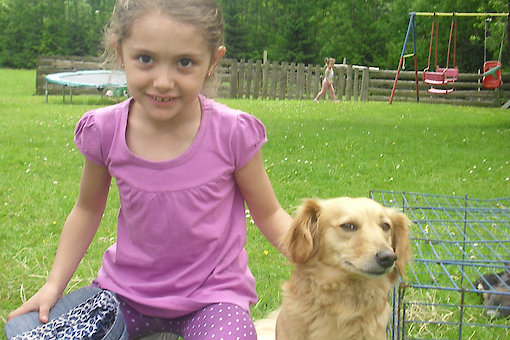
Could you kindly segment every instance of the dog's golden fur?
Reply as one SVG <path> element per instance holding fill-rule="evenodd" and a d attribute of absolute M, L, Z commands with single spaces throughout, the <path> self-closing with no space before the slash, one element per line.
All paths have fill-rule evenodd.
<path fill-rule="evenodd" d="M 283 286 L 283 301 L 276 325 L 276 340 L 342 339 L 371 340 L 386 339 L 386 329 L 390 315 L 388 295 L 400 275 L 404 274 L 404 267 L 410 258 L 409 229 L 410 220 L 405 215 L 367 198 L 348 198 L 344 197 L 320 201 L 314 200 L 306 200 L 298 211 L 290 229 L 284 237 L 283 245 L 295 266 L 290 278 Z M 265 338 L 264 330 L 260 330 L 259 339 Z M 259 321 L 258 325 L 267 325 L 267 321 Z"/>

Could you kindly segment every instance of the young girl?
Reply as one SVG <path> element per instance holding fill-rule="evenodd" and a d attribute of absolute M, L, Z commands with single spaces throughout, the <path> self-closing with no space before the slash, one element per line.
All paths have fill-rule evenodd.
<path fill-rule="evenodd" d="M 119 104 L 86 113 L 78 123 L 75 132 L 75 142 L 85 159 L 78 198 L 64 225 L 53 266 L 45 284 L 33 297 L 9 315 L 6 330 L 8 338 L 36 327 L 61 314 L 53 305 L 78 305 L 100 289 L 116 294 L 130 338 L 162 331 L 178 334 L 186 339 L 257 339 L 248 308 L 257 300 L 254 278 L 248 267 L 248 257 L 245 249 L 246 235 L 245 201 L 260 230 L 275 247 L 292 220 L 278 203 L 263 164 L 260 147 L 267 141 L 264 127 L 255 117 L 219 104 L 201 95 L 205 81 L 211 78 L 217 64 L 226 52 L 222 42 L 222 17 L 214 0 L 117 0 L 107 38 L 125 72 L 131 98 Z M 117 241 L 105 252 L 99 273 L 91 286 L 60 298 L 96 232 L 104 212 L 112 176 L 116 181 L 120 197 Z"/>
<path fill-rule="evenodd" d="M 320 91 L 317 95 L 314 100 L 314 102 L 318 102 L 319 98 L 321 98 L 325 93 L 328 88 L 329 90 L 331 99 L 335 101 L 335 94 L 332 82 L 333 80 L 334 72 L 333 68 L 335 63 L 335 59 L 333 58 L 325 58 L 326 68 L 325 66 L 324 78 L 322 83 L 322 87 Z"/>

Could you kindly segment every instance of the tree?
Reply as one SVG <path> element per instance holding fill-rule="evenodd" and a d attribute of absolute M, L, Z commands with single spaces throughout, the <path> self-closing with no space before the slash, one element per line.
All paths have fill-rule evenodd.
<path fill-rule="evenodd" d="M 222 9 L 225 23 L 225 44 L 227 48 L 227 57 L 261 59 L 264 51 L 268 50 L 269 59 L 276 61 L 300 62 L 322 64 L 325 56 L 334 57 L 341 62 L 345 56 L 348 63 L 375 66 L 391 69 L 397 67 L 409 20 L 409 11 L 435 12 L 506 12 L 510 10 L 510 0 L 345 0 L 341 1 L 317 0 L 217 0 Z M 115 0 L 1 0 L 0 8 L 0 66 L 15 67 L 35 67 L 37 55 L 46 54 L 71 55 L 96 55 L 101 53 L 103 29 L 108 22 Z M 458 18 L 456 62 L 463 72 L 475 72 L 483 65 L 484 17 L 466 18 Z M 419 70 L 427 65 L 430 31 L 432 17 L 418 17 L 416 23 Z M 503 30 L 508 19 L 499 18 L 493 20 L 488 27 L 487 49 L 489 57 L 497 59 Z M 441 18 L 438 52 L 442 64 L 446 63 L 450 18 Z M 509 62 L 507 42 L 503 60 L 505 65 Z M 510 33 L 505 38 L 510 41 Z"/>
<path fill-rule="evenodd" d="M 310 63 L 314 61 L 316 48 L 317 44 L 314 38 L 314 28 L 311 24 L 310 19 L 314 13 L 313 2 L 305 0 L 290 0 L 281 12 L 278 28 L 279 33 L 275 42 L 278 44 L 273 46 L 276 52 L 277 59 L 295 62 L 301 62 Z"/>
<path fill-rule="evenodd" d="M 30 0 L 25 1 L 5 1 L 2 13 L 3 16 L 2 21 L 6 23 L 3 26 L 3 33 L 0 37 L 0 64 L 9 67 L 19 68 L 26 65 L 26 59 L 34 60 L 37 55 L 36 40 L 37 42 L 37 34 L 42 26 L 41 9 L 40 1 Z"/>
<path fill-rule="evenodd" d="M 243 8 L 245 5 L 245 1 L 224 1 L 222 10 L 223 12 L 224 23 L 225 45 L 227 49 L 227 56 L 235 58 L 246 58 L 248 51 L 248 28 L 244 21 L 243 12 Z"/>
<path fill-rule="evenodd" d="M 64 55 L 95 55 L 99 54 L 102 37 L 102 29 L 108 20 L 115 0 L 5 0 L 0 7 L 0 19 L 3 29 L 0 35 L 0 65 L 5 67 L 26 68 L 34 68 L 38 56 L 43 54 Z"/>

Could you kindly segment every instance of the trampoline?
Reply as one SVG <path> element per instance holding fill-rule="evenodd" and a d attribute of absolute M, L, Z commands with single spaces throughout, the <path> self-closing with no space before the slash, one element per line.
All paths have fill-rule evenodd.
<path fill-rule="evenodd" d="M 65 102 L 65 88 L 70 87 L 70 100 L 72 104 L 72 88 L 95 88 L 102 94 L 105 89 L 112 89 L 121 92 L 127 90 L 127 86 L 125 74 L 123 71 L 106 70 L 83 70 L 85 71 L 67 72 L 55 73 L 47 75 L 45 78 L 46 83 L 45 88 L 46 102 L 48 102 L 48 83 L 62 85 L 63 102 Z"/>

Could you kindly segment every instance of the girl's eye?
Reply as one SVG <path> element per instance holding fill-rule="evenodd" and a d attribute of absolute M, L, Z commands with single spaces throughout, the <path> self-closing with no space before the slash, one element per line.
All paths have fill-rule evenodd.
<path fill-rule="evenodd" d="M 183 58 L 179 60 L 179 65 L 182 67 L 187 68 L 192 66 L 193 64 L 194 63 L 190 60 L 191 59 Z"/>
<path fill-rule="evenodd" d="M 138 57 L 138 59 L 141 63 L 146 64 L 148 64 L 152 62 L 152 57 L 151 57 L 147 55 L 142 55 Z"/>

